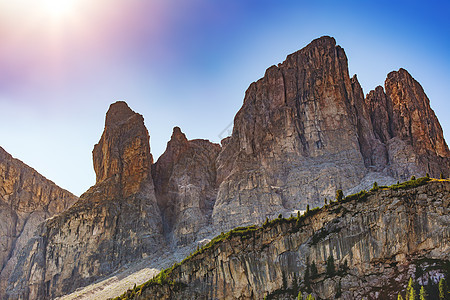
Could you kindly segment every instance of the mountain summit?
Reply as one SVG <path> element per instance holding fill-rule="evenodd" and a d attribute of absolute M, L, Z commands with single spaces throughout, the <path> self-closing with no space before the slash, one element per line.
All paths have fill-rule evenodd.
<path fill-rule="evenodd" d="M 356 75 L 350 78 L 345 51 L 330 37 L 321 37 L 300 50 L 288 56 L 284 62 L 268 69 L 263 77 L 249 86 L 242 106 L 235 117 L 232 134 L 218 145 L 205 140 L 188 140 L 179 127 L 175 127 L 163 155 L 154 164 L 150 150 L 149 136 L 141 115 L 132 111 L 124 101 L 111 104 L 106 116 L 104 133 L 92 152 L 97 182 L 69 209 L 43 223 L 18 256 L 17 262 L 8 277 L 6 295 L 13 298 L 45 299 L 64 295 L 104 277 L 132 262 L 138 262 L 145 258 L 149 267 L 155 267 L 157 259 L 164 253 L 168 258 L 163 267 L 193 250 L 218 234 L 239 226 L 264 223 L 267 218 L 287 216 L 323 204 L 325 198 L 333 199 L 337 190 L 343 190 L 345 195 L 371 188 L 374 184 L 387 185 L 408 179 L 413 175 L 449 176 L 450 153 L 438 121 L 420 84 L 404 69 L 388 74 L 384 87 L 377 87 L 365 97 Z M 347 254 L 349 249 L 341 249 L 340 242 L 354 236 L 340 236 L 324 251 L 298 244 L 299 258 L 308 253 L 323 262 L 325 253 Z M 359 203 L 354 207 L 344 207 L 349 210 L 355 209 L 342 227 L 352 226 L 352 216 L 368 218 L 362 224 L 367 228 L 396 222 L 371 222 L 371 217 L 358 213 L 365 206 Z M 377 244 L 380 240 L 371 238 L 366 229 L 359 237 L 364 245 Z M 419 201 L 422 196 L 400 194 L 405 199 L 400 210 L 407 209 L 409 198 Z M 376 195 L 371 198 L 371 209 L 375 210 L 384 201 Z M 309 224 L 308 230 L 318 230 L 321 225 L 333 231 L 332 223 L 319 225 Z M 245 288 L 247 293 L 254 296 L 266 288 L 263 283 L 256 291 Z M 444 218 L 439 217 L 422 230 L 429 230 Z M 448 189 L 448 184 L 432 184 L 431 188 Z M 440 199 L 439 191 L 425 191 L 436 199 Z M 274 253 L 283 252 L 284 246 L 276 245 Z M 437 250 L 448 248 L 448 239 L 444 239 L 445 245 Z M 295 261 L 303 269 L 306 261 Z M 434 245 L 427 245 L 426 251 L 432 252 Z M 357 247 L 350 240 L 345 247 Z M 352 250 L 353 256 L 366 254 Z M 408 211 L 407 218 L 414 218 L 414 213 Z M 441 200 L 429 200 L 433 206 Z M 341 231 L 349 235 L 359 231 Z M 392 207 L 397 208 L 395 200 L 391 199 Z M 334 217 L 345 212 L 332 212 Z M 384 245 L 379 249 L 389 249 L 389 244 Z M 378 211 L 373 217 L 382 218 Z M 378 253 L 376 258 L 387 258 Z"/>

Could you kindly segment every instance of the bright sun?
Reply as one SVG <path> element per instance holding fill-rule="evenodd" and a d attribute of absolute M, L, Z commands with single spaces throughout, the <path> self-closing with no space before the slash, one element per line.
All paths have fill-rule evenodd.
<path fill-rule="evenodd" d="M 72 12 L 78 4 L 79 0 L 41 0 L 40 2 L 42 6 L 42 10 L 43 9 L 48 13 L 55 17 L 62 17 L 66 16 Z"/>

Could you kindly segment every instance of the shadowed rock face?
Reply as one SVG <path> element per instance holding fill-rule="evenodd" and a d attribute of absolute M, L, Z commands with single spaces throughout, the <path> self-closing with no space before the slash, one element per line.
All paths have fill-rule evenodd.
<path fill-rule="evenodd" d="M 4 293 L 9 275 L 17 261 L 18 254 L 33 234 L 37 226 L 46 219 L 64 211 L 79 199 L 72 194 L 56 185 L 42 176 L 37 172 L 20 161 L 15 159 L 0 147 L 0 273 L 0 296 Z"/>
<path fill-rule="evenodd" d="M 33 299 L 51 298 L 68 293 L 76 288 L 90 283 L 100 276 L 109 274 L 124 264 L 156 253 L 163 248 L 161 215 L 156 202 L 151 174 L 151 158 L 148 133 L 144 125 L 142 116 L 133 112 L 123 101 L 111 105 L 107 114 L 104 133 L 93 151 L 94 165 L 97 176 L 97 183 L 81 196 L 79 201 L 67 211 L 47 221 L 41 226 L 39 235 L 31 240 L 19 257 L 18 262 L 8 281 L 7 294 L 13 298 L 22 297 Z"/>
<path fill-rule="evenodd" d="M 167 149 L 153 166 L 153 176 L 158 203 L 161 209 L 166 226 L 166 233 L 170 241 L 178 245 L 190 245 L 196 240 L 204 237 L 211 233 L 206 229 L 211 222 L 211 215 L 217 192 L 216 183 L 216 172 L 215 161 L 222 147 L 205 140 L 188 140 L 178 127 L 175 127 L 171 139 L 167 145 Z"/>

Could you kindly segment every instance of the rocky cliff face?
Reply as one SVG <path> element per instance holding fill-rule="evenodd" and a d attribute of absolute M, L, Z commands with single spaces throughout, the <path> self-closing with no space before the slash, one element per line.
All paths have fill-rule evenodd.
<path fill-rule="evenodd" d="M 370 110 L 371 121 L 377 138 L 385 145 L 388 171 L 393 177 L 404 179 L 413 174 L 423 175 L 425 171 L 438 177 L 440 172 L 446 177 L 450 168 L 450 152 L 444 139 L 442 130 L 427 97 L 419 83 L 403 68 L 398 71 L 389 73 L 385 82 L 385 91 L 380 86 L 369 93 L 366 100 Z"/>
<path fill-rule="evenodd" d="M 151 174 L 151 158 L 148 133 L 144 125 L 142 116 L 133 112 L 123 101 L 111 105 L 107 114 L 104 132 L 100 141 L 94 148 L 93 154 L 95 171 L 97 175 L 97 183 L 81 196 L 79 201 L 65 212 L 47 221 L 41 226 L 39 235 L 31 240 L 19 257 L 17 264 L 8 281 L 7 295 L 12 298 L 37 299 L 52 298 L 69 292 L 115 270 L 126 263 L 146 256 L 157 255 L 163 246 L 161 217 L 156 201 Z"/>
<path fill-rule="evenodd" d="M 8 277 L 8 295 L 14 298 L 49 298 L 64 294 L 112 272 L 127 263 L 158 255 L 166 249 L 176 258 L 183 251 L 193 250 L 201 240 L 238 226 L 262 223 L 268 217 L 280 214 L 286 215 L 310 207 L 321 206 L 325 197 L 333 199 L 337 188 L 348 194 L 372 186 L 375 180 L 380 184 L 388 184 L 416 175 L 449 176 L 450 154 L 438 122 L 420 85 L 405 70 L 389 73 L 384 88 L 378 87 L 365 97 L 356 75 L 350 79 L 345 51 L 330 37 L 321 37 L 301 50 L 288 56 L 284 62 L 267 70 L 263 78 L 251 84 L 246 93 L 243 105 L 235 117 L 232 135 L 222 141 L 222 147 L 205 140 L 190 140 L 176 127 L 164 153 L 154 165 L 150 151 L 149 136 L 141 115 L 134 113 L 123 101 L 112 104 L 107 114 L 104 133 L 92 152 L 97 180 L 96 185 L 89 189 L 72 208 L 48 221 L 39 228 L 39 235 L 30 241 L 19 256 L 13 272 Z M 302 247 L 313 232 L 336 222 L 340 227 L 338 236 L 333 235 L 333 244 L 307 248 L 307 256 L 321 263 L 332 250 L 338 260 L 347 255 L 365 255 L 352 265 L 357 270 L 368 262 L 367 257 L 383 260 L 388 243 L 379 246 L 380 231 L 370 231 L 366 226 L 390 226 L 398 221 L 404 231 L 404 219 L 383 221 L 382 211 L 374 204 L 368 208 L 372 214 L 361 214 L 363 220 L 354 220 L 340 211 L 317 214 L 323 218 L 311 218 L 307 232 L 297 231 L 298 241 L 283 241 L 267 254 L 274 262 L 286 247 Z M 212 289 L 218 296 L 238 293 L 251 297 L 268 291 L 275 287 L 268 279 L 280 275 L 255 262 L 252 268 L 241 266 L 238 257 L 227 262 L 228 271 L 221 265 L 209 266 L 209 271 L 214 273 L 217 287 L 205 287 L 209 293 Z M 292 258 L 300 262 L 290 271 L 303 272 L 305 260 L 301 251 Z M 442 219 L 433 212 L 424 210 L 434 226 Z M 341 241 L 345 241 L 352 249 L 329 250 Z M 367 209 L 356 205 L 344 208 L 357 214 L 357 209 Z M 222 288 L 224 280 L 241 282 Z M 393 194 L 394 199 L 410 196 Z M 352 228 L 354 221 L 357 227 L 354 232 L 344 226 Z M 367 253 L 357 247 L 373 249 Z M 432 239 L 432 246 L 442 250 Z M 266 233 L 274 236 L 280 230 Z M 373 201 L 383 208 L 384 203 Z M 360 244 L 352 245 L 354 239 Z M 398 208 L 393 204 L 388 209 Z"/>
<path fill-rule="evenodd" d="M 311 292 L 321 299 L 334 299 L 340 282 L 342 294 L 341 299 L 352 299 L 373 298 L 393 299 L 406 283 L 410 276 L 417 277 L 415 270 L 419 265 L 423 270 L 421 277 L 425 283 L 431 274 L 437 278 L 445 273 L 445 262 L 449 260 L 450 218 L 450 180 L 432 182 L 415 188 L 395 189 L 381 189 L 359 197 L 348 198 L 341 202 L 335 202 L 317 211 L 312 211 L 305 217 L 275 220 L 261 227 L 236 230 L 222 240 L 206 248 L 166 273 L 166 278 L 136 289 L 138 299 L 259 299 L 282 288 L 283 276 L 287 279 L 289 289 L 294 276 L 301 279 L 300 289 L 304 291 L 308 288 L 304 280 L 306 268 L 314 262 L 319 274 L 310 281 Z M 336 273 L 330 276 L 326 274 L 326 261 L 331 255 L 334 259 Z M 166 284 L 172 280 L 177 284 Z"/>
<path fill-rule="evenodd" d="M 226 141 L 217 161 L 219 190 L 213 213 L 213 221 L 217 232 L 240 225 L 262 222 L 266 216 L 289 212 L 295 209 L 305 209 L 306 205 L 316 206 L 322 203 L 325 197 L 332 198 L 337 188 L 350 192 L 369 187 L 374 181 L 392 183 L 397 180 L 404 180 L 414 174 L 423 176 L 427 171 L 433 176 L 439 176 L 440 172 L 447 173 L 450 165 L 450 155 L 438 122 L 420 85 L 404 70 L 390 73 L 386 82 L 387 95 L 379 88 L 369 94 L 366 101 L 356 76 L 350 79 L 348 72 L 347 59 L 343 49 L 331 37 L 322 37 L 314 41 L 302 50 L 288 56 L 284 62 L 267 70 L 263 78 L 251 84 L 246 93 L 243 106 L 236 115 L 232 135 Z"/>
<path fill-rule="evenodd" d="M 70 207 L 78 198 L 67 191 L 62 189 L 20 161 L 15 159 L 0 147 L 0 273 L 0 297 L 5 290 L 7 279 L 17 261 L 17 255 L 32 236 L 37 226 L 46 219 L 64 211 Z"/>
<path fill-rule="evenodd" d="M 167 149 L 153 166 L 153 177 L 159 206 L 162 212 L 166 231 L 169 241 L 177 245 L 191 245 L 195 241 L 211 234 L 207 227 L 211 222 L 211 215 L 217 192 L 216 183 L 216 172 L 215 161 L 222 147 L 205 140 L 188 140 L 178 127 L 175 127 L 171 139 L 167 145 Z"/>

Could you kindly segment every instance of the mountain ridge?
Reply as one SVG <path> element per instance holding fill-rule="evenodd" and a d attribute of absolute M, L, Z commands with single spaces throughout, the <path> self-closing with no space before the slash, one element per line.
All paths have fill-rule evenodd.
<path fill-rule="evenodd" d="M 349 194 L 371 187 L 375 180 L 380 185 L 388 185 L 415 175 L 449 176 L 450 154 L 438 121 L 421 86 L 403 69 L 389 73 L 384 88 L 378 87 L 365 97 L 356 75 L 350 79 L 346 54 L 332 37 L 323 37 L 313 41 L 304 48 L 288 56 L 282 64 L 268 68 L 263 78 L 251 84 L 246 92 L 242 107 L 236 114 L 232 134 L 218 145 L 205 140 L 189 140 L 176 126 L 164 154 L 154 163 L 150 149 L 149 135 L 142 116 L 132 111 L 124 101 L 112 103 L 105 117 L 105 128 L 93 151 L 93 161 L 97 181 L 70 209 L 46 221 L 17 256 L 18 261 L 5 281 L 9 285 L 0 292 L 11 298 L 45 299 L 61 296 L 99 280 L 130 263 L 146 260 L 151 268 L 164 253 L 171 257 L 165 264 L 205 243 L 219 233 L 236 227 L 262 223 L 268 218 L 283 216 L 323 204 L 324 198 L 333 198 L 337 189 Z"/>

